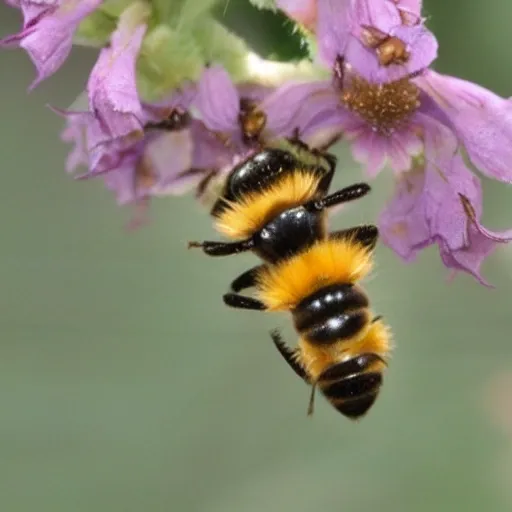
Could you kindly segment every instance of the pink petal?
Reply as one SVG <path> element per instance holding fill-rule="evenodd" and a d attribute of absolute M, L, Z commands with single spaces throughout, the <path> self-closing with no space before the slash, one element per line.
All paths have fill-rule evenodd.
<path fill-rule="evenodd" d="M 135 175 L 137 159 L 131 157 L 125 159 L 119 167 L 105 175 L 105 184 L 107 188 L 115 193 L 118 204 L 123 205 L 143 198 L 144 194 L 136 190 L 135 183 Z"/>
<path fill-rule="evenodd" d="M 170 187 L 181 172 L 191 167 L 193 148 L 193 142 L 190 130 L 186 129 L 181 131 L 163 133 L 146 144 L 144 156 L 154 173 L 158 178 L 158 187 L 155 187 L 155 192 L 158 192 L 160 188 Z"/>
<path fill-rule="evenodd" d="M 352 153 L 355 160 L 365 166 L 365 171 L 368 177 L 373 178 L 385 167 L 387 157 L 389 141 L 380 135 L 365 127 L 361 129 L 358 133 L 354 133 L 350 135 Z"/>
<path fill-rule="evenodd" d="M 158 101 L 151 103 L 143 103 L 143 108 L 150 121 L 155 121 L 162 120 L 162 118 L 171 113 L 175 109 L 183 111 L 187 111 L 195 99 L 197 92 L 197 85 L 191 82 L 187 82 L 164 98 Z"/>
<path fill-rule="evenodd" d="M 240 98 L 237 90 L 226 70 L 220 66 L 212 66 L 204 71 L 199 81 L 198 88 L 198 94 L 196 100 L 198 109 L 205 124 L 211 130 L 221 132 L 230 132 L 238 130 L 238 117 L 240 110 Z"/>
<path fill-rule="evenodd" d="M 332 68 L 338 56 L 345 54 L 346 47 L 349 39 L 352 26 L 351 15 L 353 0 L 317 0 L 317 22 L 316 33 L 318 45 L 318 54 L 320 59 L 327 67 Z"/>
<path fill-rule="evenodd" d="M 357 131 L 361 125 L 359 119 L 341 105 L 338 91 L 333 85 L 331 81 L 322 81 L 311 84 L 312 88 L 312 92 L 310 96 L 304 99 L 304 104 L 294 122 L 294 126 L 299 127 L 299 136 L 312 147 L 322 147 L 332 141 L 335 137 L 340 135 L 342 130 L 347 130 L 352 128 Z"/>
<path fill-rule="evenodd" d="M 376 27 L 384 32 L 388 32 L 391 27 L 398 25 L 401 21 L 399 13 L 394 2 L 390 1 L 360 0 L 352 0 L 351 19 L 353 27 L 353 31 L 360 30 L 360 25 L 368 25 Z M 355 34 L 359 36 L 359 31 Z"/>
<path fill-rule="evenodd" d="M 421 16 L 422 4 L 422 0 L 390 0 L 397 4 L 398 9 L 409 13 L 419 18 Z"/>
<path fill-rule="evenodd" d="M 26 50 L 37 69 L 37 77 L 30 86 L 30 90 L 37 86 L 40 82 L 56 72 L 66 59 L 71 50 L 73 34 L 82 19 L 96 9 L 102 0 L 64 0 L 57 9 L 48 9 L 34 21 L 35 11 L 26 14 L 31 18 L 31 23 L 20 33 L 5 39 L 1 43 L 5 45 L 11 45 L 15 43 Z"/>
<path fill-rule="evenodd" d="M 312 82 L 300 83 L 288 82 L 266 97 L 261 103 L 258 108 L 265 112 L 267 118 L 266 125 L 266 131 L 270 132 L 274 137 L 282 137 L 291 136 L 297 128 L 299 131 L 308 124 L 312 117 L 329 108 L 337 109 L 338 100 L 333 93 L 329 83 L 323 82 Z"/>
<path fill-rule="evenodd" d="M 133 28 L 128 20 L 121 18 L 117 30 L 112 34 L 110 46 L 101 50 L 99 57 L 91 73 L 87 86 L 90 109 L 97 117 L 103 129 L 110 138 L 119 138 L 143 129 L 143 113 L 136 85 L 135 64 L 146 29 L 145 24 Z"/>
<path fill-rule="evenodd" d="M 23 30 L 34 24 L 43 16 L 50 14 L 57 9 L 62 2 L 62 0 L 38 0 L 34 1 L 22 0 L 15 0 L 6 2 L 13 7 L 21 9 L 23 16 Z"/>
<path fill-rule="evenodd" d="M 493 287 L 482 277 L 480 267 L 485 260 L 496 248 L 496 243 L 482 235 L 473 229 L 469 229 L 469 242 L 468 247 L 463 248 L 456 251 L 452 251 L 443 243 L 439 244 L 441 257 L 445 266 L 452 269 L 465 272 L 472 275 L 483 285 L 489 287 Z"/>
<path fill-rule="evenodd" d="M 467 81 L 429 71 L 425 76 L 418 79 L 418 84 L 435 99 L 439 106 L 443 108 L 455 127 L 459 136 L 463 141 L 469 156 L 473 162 L 485 175 L 508 183 L 512 182 L 512 123 L 512 102 L 502 98 L 483 88 Z"/>
<path fill-rule="evenodd" d="M 364 121 L 360 120 L 357 127 L 344 126 L 346 138 L 352 142 L 352 151 L 355 159 L 366 166 L 366 172 L 369 177 L 375 177 L 384 167 L 388 163 L 396 173 L 409 170 L 412 156 L 417 156 L 423 149 L 423 144 L 421 140 L 412 128 L 413 124 L 409 124 L 389 134 L 382 134 L 374 130 Z"/>
<path fill-rule="evenodd" d="M 395 189 L 395 195 L 381 214 L 379 220 L 379 227 L 383 243 L 392 249 L 406 261 L 413 261 L 419 249 L 433 242 L 425 216 L 425 198 L 423 194 L 425 175 L 421 169 L 411 171 L 400 176 Z"/>
<path fill-rule="evenodd" d="M 434 118 L 420 112 L 415 114 L 415 124 L 421 127 L 422 135 L 424 143 L 424 155 L 426 160 L 432 162 L 445 162 L 451 160 L 456 153 L 460 148 L 459 143 L 454 133 L 446 126 Z"/>
<path fill-rule="evenodd" d="M 246 98 L 251 100 L 255 102 L 261 102 L 275 90 L 275 88 L 271 86 L 256 83 L 252 82 L 243 82 L 241 83 L 237 83 L 236 87 L 240 98 Z"/>
<path fill-rule="evenodd" d="M 388 155 L 390 162 L 390 166 L 396 173 L 404 172 L 410 169 L 412 162 L 412 158 L 411 153 L 407 151 L 406 146 L 401 144 L 401 141 L 396 138 L 397 137 L 392 137 L 389 146 L 388 151 Z M 420 143 L 418 154 L 422 148 Z"/>
<path fill-rule="evenodd" d="M 387 66 L 380 65 L 376 49 L 365 46 L 360 39 L 351 38 L 346 50 L 345 59 L 354 69 L 360 75 L 371 82 L 384 83 L 398 80 L 427 68 L 437 58 L 438 42 L 432 33 L 422 25 L 412 26 L 397 25 L 385 32 L 402 40 L 406 44 L 406 48 L 410 55 L 409 59 L 403 64 L 391 64 Z"/>
<path fill-rule="evenodd" d="M 193 149 L 191 167 L 208 170 L 219 169 L 228 165 L 232 160 L 234 155 L 232 150 L 228 149 L 222 141 L 211 131 L 206 128 L 202 122 L 193 119 L 190 127 L 191 135 L 193 142 Z"/>
<path fill-rule="evenodd" d="M 88 161 L 88 155 L 86 147 L 85 125 L 76 118 L 69 117 L 67 120 L 67 125 L 61 134 L 61 139 L 66 142 L 75 143 L 74 147 L 69 154 L 66 161 L 66 171 L 69 173 L 75 172 L 76 168 L 83 165 L 87 165 Z"/>
<path fill-rule="evenodd" d="M 139 142 L 142 135 L 138 133 L 134 136 L 129 136 L 122 138 L 114 139 L 110 138 L 103 129 L 99 121 L 91 112 L 71 111 L 50 107 L 57 114 L 65 118 L 72 123 L 82 127 L 86 150 L 88 157 L 88 172 L 84 175 L 78 176 L 79 179 L 92 177 L 106 172 L 120 165 L 126 151 Z"/>
<path fill-rule="evenodd" d="M 474 200 L 481 197 L 480 183 L 477 177 L 473 175 L 465 165 L 459 154 L 446 162 L 426 163 L 425 175 L 426 217 L 429 223 L 432 234 L 441 238 L 450 250 L 457 250 L 467 246 L 469 242 L 467 230 L 468 218 L 460 198 L 460 194 L 466 195 Z"/>

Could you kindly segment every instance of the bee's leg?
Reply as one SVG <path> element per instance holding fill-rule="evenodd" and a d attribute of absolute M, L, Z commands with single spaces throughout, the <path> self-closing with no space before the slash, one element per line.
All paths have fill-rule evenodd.
<path fill-rule="evenodd" d="M 209 241 L 197 242 L 193 241 L 188 243 L 188 248 L 201 248 L 205 254 L 212 256 L 225 256 L 247 251 L 252 249 L 254 245 L 252 239 L 248 239 L 242 241 L 229 243 L 225 242 Z"/>
<path fill-rule="evenodd" d="M 228 293 L 223 296 L 224 303 L 229 306 L 233 308 L 255 310 L 260 311 L 267 309 L 264 303 L 256 299 L 235 293 Z"/>
<path fill-rule="evenodd" d="M 308 416 L 312 416 L 314 411 L 315 394 L 316 388 L 316 383 L 312 384 L 312 385 L 310 397 L 308 405 L 307 414 Z"/>
<path fill-rule="evenodd" d="M 312 386 L 310 398 L 307 411 L 308 416 L 313 415 L 314 405 L 314 399 L 316 387 L 316 383 L 311 383 L 303 367 L 296 358 L 297 353 L 295 350 L 291 350 L 285 343 L 278 330 L 273 330 L 270 334 L 275 345 L 280 354 L 296 374 L 306 383 Z"/>
<path fill-rule="evenodd" d="M 361 198 L 370 192 L 371 188 L 367 183 L 358 183 L 339 190 L 323 198 L 307 203 L 310 207 L 318 211 L 347 202 Z"/>
<path fill-rule="evenodd" d="M 252 268 L 246 271 L 240 275 L 231 283 L 230 287 L 233 292 L 239 292 L 245 289 L 252 287 L 256 285 L 256 279 L 258 274 L 264 266 L 260 265 Z"/>
<path fill-rule="evenodd" d="M 337 162 L 337 157 L 331 153 L 323 152 L 318 151 L 319 156 L 320 155 L 327 161 L 329 169 L 326 174 L 322 178 L 318 186 L 318 190 L 323 194 L 327 194 L 331 184 L 334 174 Z"/>
<path fill-rule="evenodd" d="M 281 336 L 280 332 L 277 329 L 270 332 L 270 334 L 275 345 L 280 354 L 297 375 L 307 383 L 309 382 L 307 375 L 304 369 L 301 364 L 297 360 L 296 355 L 296 351 L 290 349 L 285 343 Z"/>
<path fill-rule="evenodd" d="M 329 234 L 329 238 L 334 239 L 352 239 L 373 251 L 377 242 L 379 234 L 377 226 L 368 224 L 369 225 L 361 225 L 338 231 L 333 232 Z"/>

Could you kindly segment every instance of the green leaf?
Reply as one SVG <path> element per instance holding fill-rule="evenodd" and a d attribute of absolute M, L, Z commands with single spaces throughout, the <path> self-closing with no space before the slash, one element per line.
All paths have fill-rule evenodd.
<path fill-rule="evenodd" d="M 220 5 L 214 10 L 214 14 L 221 23 L 244 40 L 250 48 L 264 58 L 282 61 L 289 61 L 298 60 L 308 57 L 308 45 L 307 41 L 295 23 L 290 20 L 280 11 L 273 12 L 268 10 L 260 10 L 249 2 L 231 0 L 229 3 Z"/>
<path fill-rule="evenodd" d="M 252 4 L 259 9 L 266 9 L 274 11 L 278 10 L 277 9 L 276 1 L 274 0 L 250 0 L 251 5 Z"/>

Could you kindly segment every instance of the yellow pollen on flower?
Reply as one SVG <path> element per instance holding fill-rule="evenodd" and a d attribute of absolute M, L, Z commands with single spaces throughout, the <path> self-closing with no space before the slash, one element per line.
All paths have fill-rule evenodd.
<path fill-rule="evenodd" d="M 418 87 L 407 78 L 388 83 L 378 84 L 373 84 L 358 76 L 352 76 L 344 83 L 341 95 L 341 101 L 345 107 L 367 122 L 378 132 L 388 135 L 410 118 L 420 105 L 419 97 L 420 91 Z"/>
<path fill-rule="evenodd" d="M 261 134 L 266 124 L 267 118 L 265 113 L 259 109 L 256 103 L 246 98 L 242 98 L 240 108 L 239 120 L 244 136 L 249 139 L 257 139 Z"/>

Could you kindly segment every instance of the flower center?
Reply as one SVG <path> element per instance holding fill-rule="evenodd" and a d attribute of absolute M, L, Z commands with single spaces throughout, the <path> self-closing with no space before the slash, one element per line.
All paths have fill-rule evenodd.
<path fill-rule="evenodd" d="M 373 84 L 358 76 L 352 76 L 344 80 L 341 96 L 341 100 L 344 106 L 370 124 L 375 131 L 388 135 L 410 118 L 420 105 L 419 96 L 421 90 L 407 78 L 388 83 L 378 84 Z"/>

